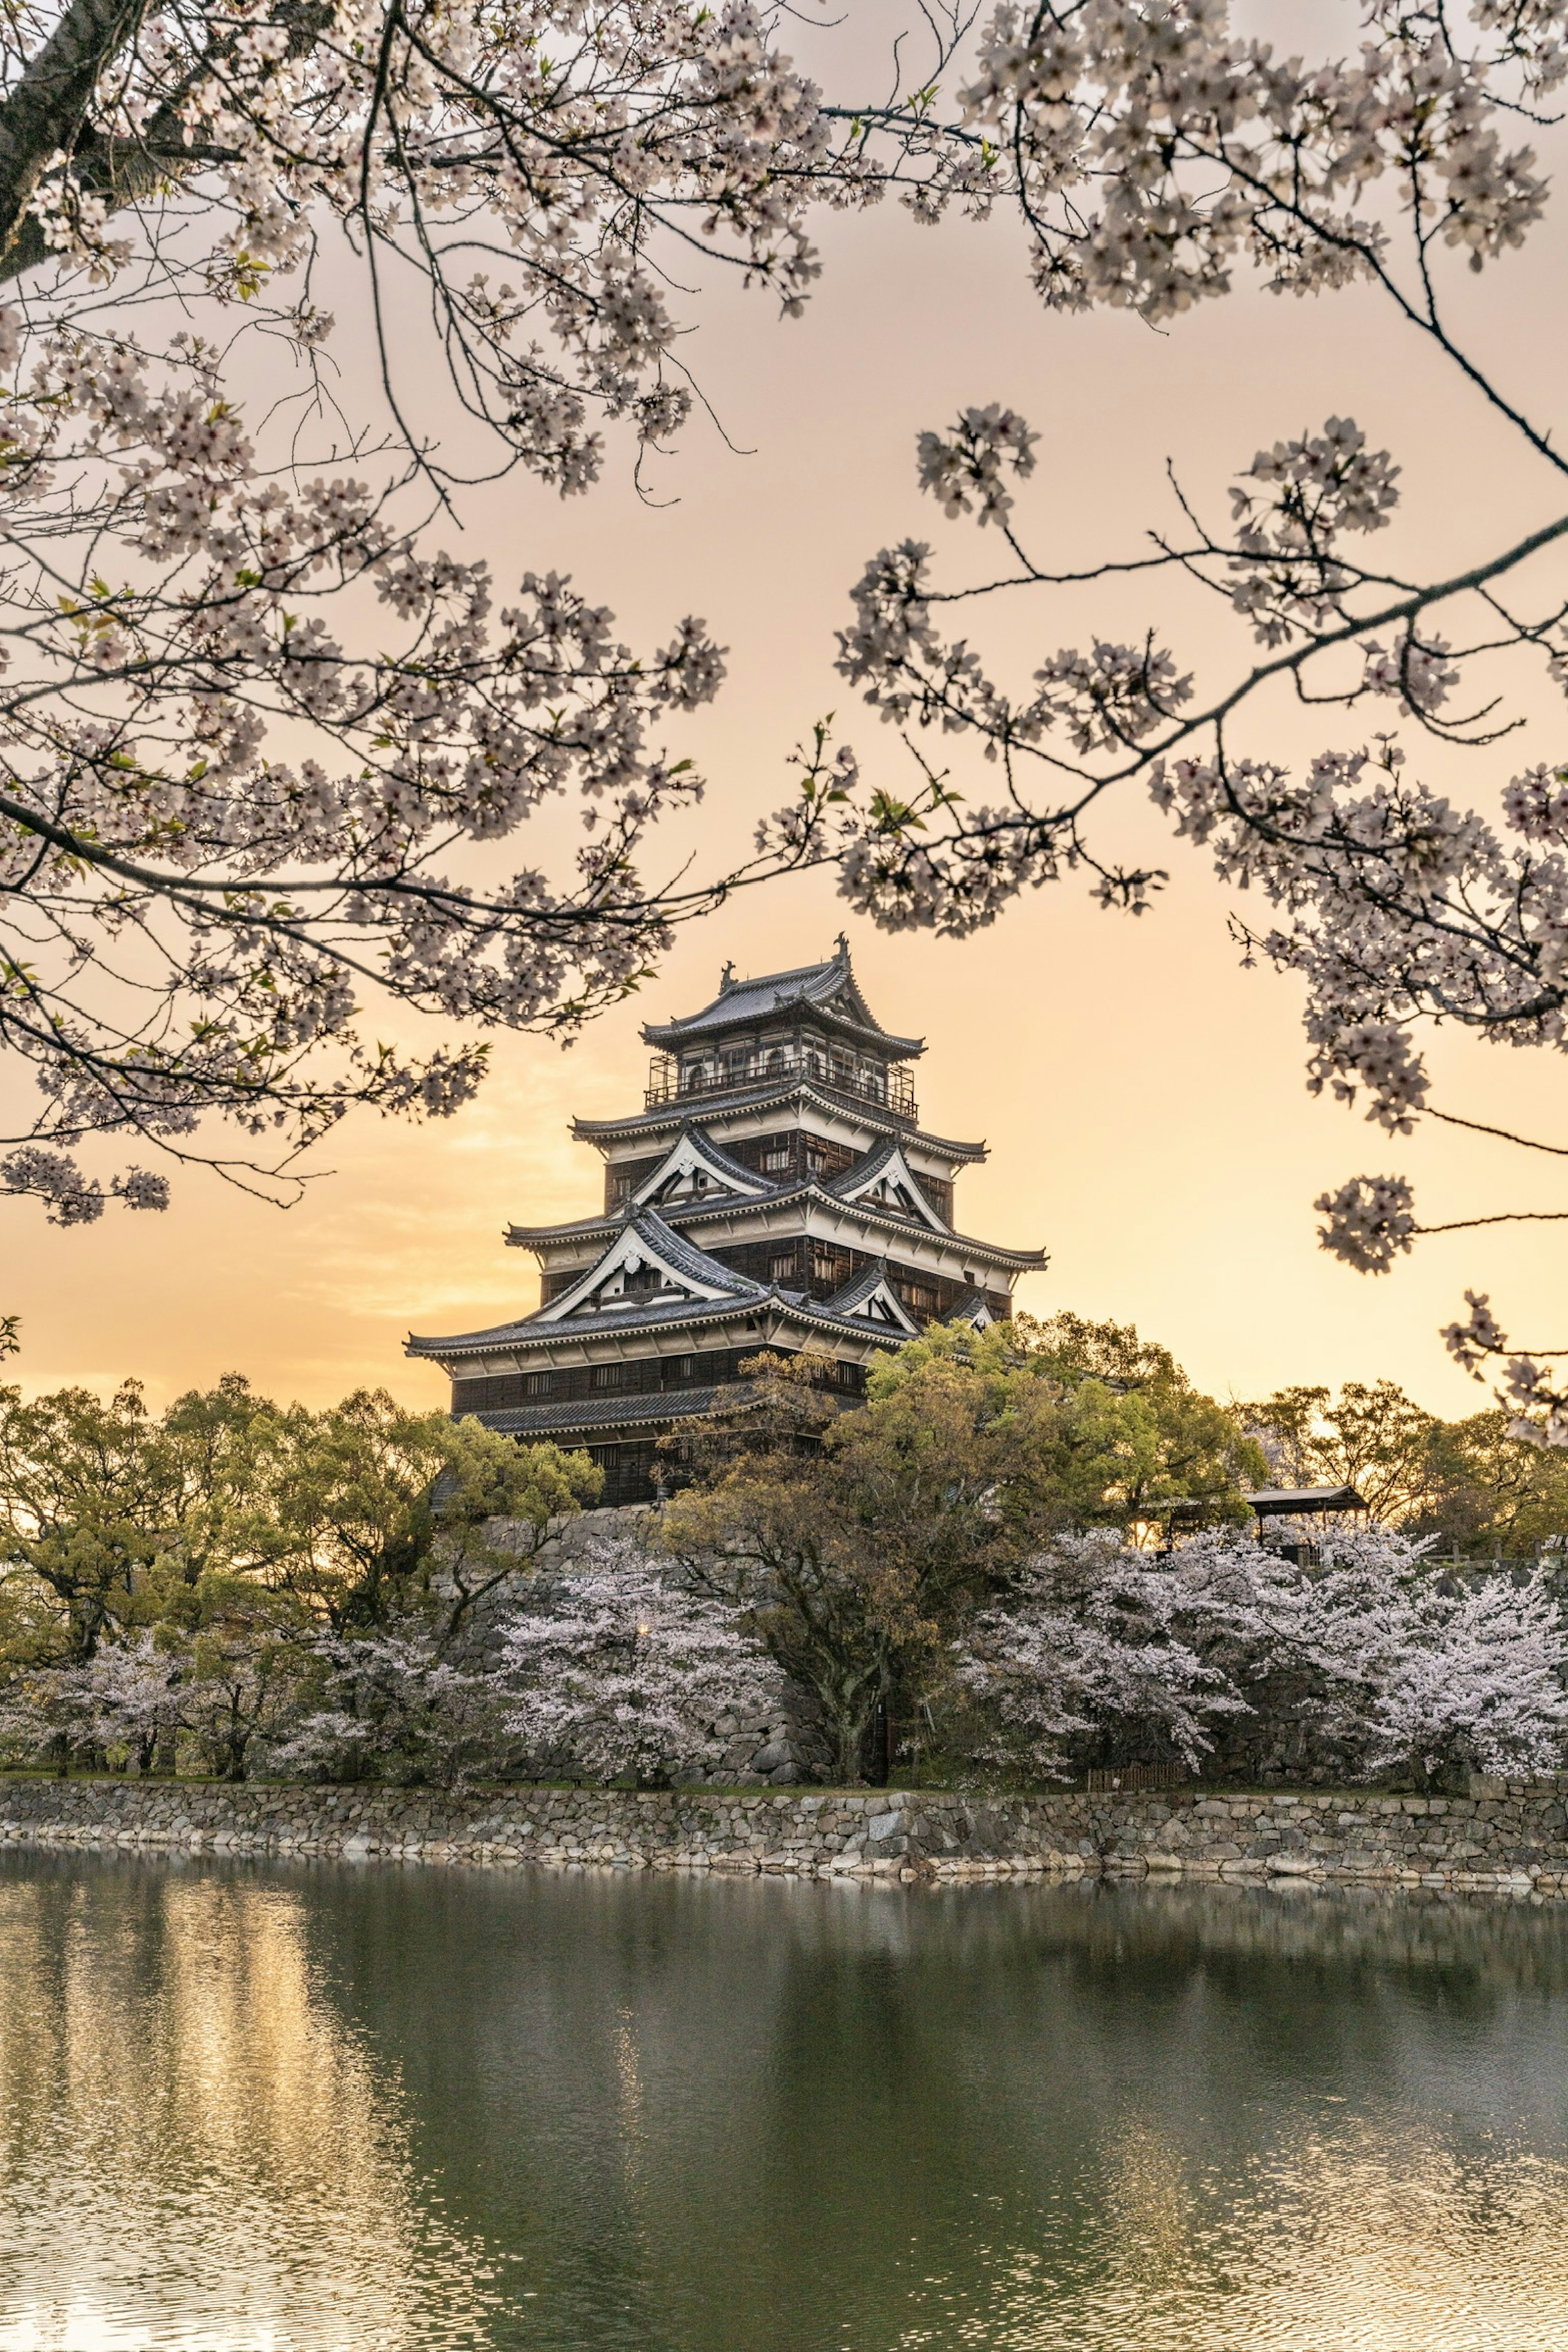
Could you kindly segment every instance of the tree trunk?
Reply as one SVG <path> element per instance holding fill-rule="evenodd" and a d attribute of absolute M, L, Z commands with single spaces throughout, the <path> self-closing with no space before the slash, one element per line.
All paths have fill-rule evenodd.
<path fill-rule="evenodd" d="M 71 152 L 77 147 L 99 79 L 133 31 L 142 15 L 142 0 L 73 0 L 42 47 L 29 62 L 0 110 L 0 248 L 10 251 L 27 215 L 27 206 L 50 160 L 58 152 Z"/>

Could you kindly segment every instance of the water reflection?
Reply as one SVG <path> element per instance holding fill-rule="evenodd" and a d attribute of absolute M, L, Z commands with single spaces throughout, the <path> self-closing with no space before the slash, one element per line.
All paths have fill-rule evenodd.
<path fill-rule="evenodd" d="M 1003 2352 L 1532 2351 L 1568 2341 L 1568 1909 L 1230 1888 L 917 1888 L 16 1858 L 0 1864 L 0 2352 L 482 2347 L 500 2352 L 888 2352 L 973 2345 Z"/>
<path fill-rule="evenodd" d="M 318 1988 L 308 1955 L 309 1892 L 205 1872 L 44 1863 L 8 1871 L 0 1888 L 0 2344 L 8 2352 L 121 2352 L 121 2347 L 383 2347 L 483 2341 L 484 2293 L 468 2287 L 472 2253 L 421 2196 L 409 2165 L 394 2073 L 378 2073 Z M 445 2333 L 431 2331 L 428 2288 L 440 2276 L 456 2299 Z"/>

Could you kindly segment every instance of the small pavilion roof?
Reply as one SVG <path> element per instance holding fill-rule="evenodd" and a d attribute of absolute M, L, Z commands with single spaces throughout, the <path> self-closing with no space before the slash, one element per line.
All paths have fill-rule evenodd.
<path fill-rule="evenodd" d="M 872 1013 L 855 980 L 847 947 L 842 942 L 838 953 L 820 963 L 742 981 L 733 980 L 727 966 L 717 997 L 697 1013 L 664 1023 L 645 1024 L 642 1034 L 647 1043 L 668 1050 L 796 1008 L 829 1016 L 895 1058 L 911 1058 L 924 1052 L 924 1041 L 887 1033 Z"/>
<path fill-rule="evenodd" d="M 1331 1512 L 1367 1508 L 1366 1501 L 1352 1485 L 1290 1488 L 1265 1488 L 1246 1494 L 1244 1499 L 1259 1517 L 1320 1512 Z"/>

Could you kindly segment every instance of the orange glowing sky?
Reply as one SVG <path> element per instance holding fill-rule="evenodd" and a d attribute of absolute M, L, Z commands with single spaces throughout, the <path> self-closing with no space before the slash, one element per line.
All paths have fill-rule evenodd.
<path fill-rule="evenodd" d="M 339 1132 L 304 1204 L 282 1215 L 195 1171 L 178 1177 L 173 1212 L 59 1234 L 30 1202 L 5 1208 L 0 1305 L 25 1318 L 19 1376 L 31 1387 L 142 1375 L 156 1401 L 235 1366 L 267 1391 L 323 1403 L 360 1382 L 384 1383 L 413 1403 L 444 1400 L 440 1375 L 401 1356 L 404 1334 L 473 1328 L 534 1303 L 533 1263 L 500 1246 L 504 1221 L 588 1213 L 600 1201 L 597 1158 L 567 1139 L 571 1114 L 608 1115 L 637 1100 L 647 1064 L 638 1024 L 706 1002 L 727 959 L 744 975 L 815 959 L 847 928 L 858 974 L 879 1017 L 930 1044 L 916 1077 L 925 1122 L 945 1135 L 987 1139 L 991 1161 L 959 1181 L 960 1225 L 1010 1244 L 1046 1244 L 1051 1268 L 1022 1286 L 1022 1304 L 1133 1319 L 1217 1394 L 1255 1395 L 1286 1381 L 1393 1376 L 1437 1411 L 1474 1411 L 1485 1397 L 1447 1364 L 1436 1335 L 1471 1283 L 1533 1344 L 1568 1339 L 1564 1246 L 1552 1227 L 1440 1237 L 1382 1282 L 1361 1280 L 1318 1252 L 1311 1196 L 1356 1171 L 1406 1170 L 1430 1218 L 1560 1205 L 1550 1162 L 1432 1130 L 1394 1144 L 1304 1091 L 1296 985 L 1237 965 L 1223 891 L 1144 805 L 1129 800 L 1109 831 L 1173 870 L 1164 901 L 1139 921 L 1097 913 L 1076 881 L 1027 896 L 973 941 L 883 937 L 847 914 L 822 876 L 746 896 L 681 938 L 655 982 L 565 1052 L 536 1039 L 502 1039 L 482 1100 L 450 1124 L 421 1129 L 363 1121 Z M 688 610 L 705 615 L 731 654 L 727 688 L 680 740 L 711 782 L 705 812 L 667 851 L 714 864 L 743 847 L 756 817 L 787 795 L 790 746 L 828 709 L 874 776 L 900 782 L 897 746 L 832 672 L 833 635 L 864 559 L 891 538 L 932 539 L 952 578 L 976 577 L 994 550 L 915 493 L 914 436 L 970 403 L 1010 402 L 1041 430 L 1040 465 L 1018 513 L 1037 551 L 1062 567 L 1135 551 L 1143 530 L 1170 517 L 1164 461 L 1219 514 L 1226 481 L 1260 443 L 1349 412 L 1402 460 L 1408 515 L 1378 550 L 1402 566 L 1458 566 L 1547 512 L 1545 468 L 1523 463 L 1479 404 L 1364 294 L 1289 304 L 1247 291 L 1158 334 L 1124 317 L 1046 318 L 1030 295 L 1010 227 L 920 229 L 894 208 L 820 225 L 826 273 L 803 320 L 779 323 L 766 297 L 722 284 L 703 299 L 689 356 L 734 447 L 695 423 L 639 503 L 624 450 L 600 490 L 567 504 L 517 478 L 469 499 L 465 551 L 489 553 L 505 581 L 527 568 L 568 570 L 645 645 Z M 1564 381 L 1560 222 L 1519 256 L 1455 290 L 1458 310 L 1504 380 L 1526 387 L 1539 414 Z M 1213 613 L 1142 592 L 976 616 L 1002 667 L 1026 678 L 1030 654 L 1159 615 L 1182 658 L 1213 679 L 1246 648 Z M 1560 1064 L 1442 1040 L 1434 1057 L 1449 1108 L 1568 1141 Z M 1519 767 L 1563 751 L 1563 708 L 1554 697 L 1511 743 L 1453 761 L 1447 786 L 1484 804 Z M 1256 722 L 1251 746 L 1285 757 L 1361 737 L 1363 721 L 1279 714 Z"/>

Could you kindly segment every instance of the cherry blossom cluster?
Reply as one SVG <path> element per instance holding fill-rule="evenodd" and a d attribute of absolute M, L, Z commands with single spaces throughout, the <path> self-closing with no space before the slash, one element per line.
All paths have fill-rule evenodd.
<path fill-rule="evenodd" d="M 1026 8 L 1004 1 L 984 24 L 961 102 L 1027 222 L 1038 291 L 1053 308 L 1123 307 L 1163 323 L 1253 277 L 1276 292 L 1329 294 L 1354 283 L 1381 301 L 1477 405 L 1477 428 L 1511 436 L 1542 484 L 1540 511 L 1483 550 L 1412 575 L 1375 558 L 1398 517 L 1402 470 L 1345 413 L 1261 448 L 1231 488 L 1228 521 L 1215 524 L 1178 484 L 1178 527 L 1151 532 L 1152 550 L 1067 571 L 1028 549 L 1016 493 L 1035 454 L 1030 427 L 1009 408 L 975 406 L 918 441 L 917 478 L 947 515 L 995 525 L 1016 564 L 992 577 L 945 583 L 921 541 L 884 549 L 856 586 L 839 667 L 908 748 L 915 781 L 904 791 L 868 774 L 837 820 L 843 891 L 882 927 L 962 934 L 994 920 L 1010 896 L 1080 873 L 1103 905 L 1142 913 L 1167 876 L 1103 854 L 1092 823 L 1105 796 L 1129 782 L 1148 787 L 1181 837 L 1206 846 L 1224 878 L 1271 904 L 1272 928 L 1237 925 L 1249 959 L 1267 957 L 1305 977 L 1310 1084 L 1399 1133 L 1439 1117 L 1421 1049 L 1424 1024 L 1443 1019 L 1511 1045 L 1563 1047 L 1566 772 L 1550 756 L 1500 792 L 1500 826 L 1416 780 L 1395 732 L 1332 740 L 1297 774 L 1255 740 L 1288 693 L 1303 708 L 1377 711 L 1386 726 L 1484 751 L 1519 722 L 1495 685 L 1497 657 L 1510 654 L 1568 687 L 1568 610 L 1545 559 L 1568 534 L 1561 429 L 1535 406 L 1552 389 L 1500 383 L 1489 348 L 1464 343 L 1447 299 L 1450 264 L 1479 270 L 1524 242 L 1548 200 L 1549 99 L 1568 76 L 1568 6 L 1561 0 L 1473 0 L 1468 9 L 1366 0 L 1359 48 L 1298 58 L 1236 28 L 1225 0 L 1101 0 Z M 1222 598 L 1248 640 L 1228 677 L 1196 679 L 1155 611 L 1131 640 L 1051 656 L 1014 693 L 988 663 L 977 634 L 987 599 L 1068 597 L 1077 612 L 1099 585 L 1139 576 Z M 1356 1177 L 1319 1199 L 1323 1244 L 1363 1271 L 1384 1271 L 1425 1230 L 1416 1221 L 1405 1180 Z M 973 786 L 955 767 L 967 749 L 987 762 Z M 1537 1390 L 1536 1421 L 1558 1410 Z"/>
<path fill-rule="evenodd" d="M 1383 530 L 1396 506 L 1398 468 L 1344 417 L 1258 455 L 1233 489 L 1230 530 L 1211 532 L 1184 500 L 1190 534 L 1130 569 L 1180 571 L 1239 612 L 1266 655 L 1235 684 L 1204 691 L 1152 627 L 1142 641 L 1052 655 L 1017 698 L 993 674 L 972 634 L 976 590 L 939 586 L 929 545 L 910 541 L 878 555 L 853 591 L 854 622 L 841 635 L 839 667 L 910 750 L 918 779 L 907 794 L 862 784 L 852 748 L 841 753 L 846 805 L 834 814 L 843 893 L 883 927 L 964 934 L 994 920 L 1012 896 L 1083 871 L 1102 904 L 1141 913 L 1166 878 L 1162 869 L 1118 865 L 1098 853 L 1090 820 L 1115 786 L 1138 781 L 1181 839 L 1205 849 L 1220 877 L 1272 911 L 1234 926 L 1247 950 L 1304 980 L 1309 1085 L 1399 1135 L 1438 1117 L 1421 1041 L 1427 1022 L 1456 1022 L 1488 1041 L 1562 1051 L 1568 1038 L 1568 769 L 1544 761 L 1513 775 L 1493 823 L 1420 781 L 1405 743 L 1390 732 L 1320 752 L 1300 771 L 1232 748 L 1240 712 L 1279 679 L 1318 704 L 1394 701 L 1400 717 L 1449 743 L 1486 748 L 1507 728 L 1494 702 L 1450 716 L 1470 661 L 1510 650 L 1568 681 L 1563 609 L 1548 585 L 1544 608 L 1524 609 L 1530 562 L 1568 531 L 1563 517 L 1458 578 L 1414 589 L 1352 559 L 1348 537 Z M 1418 1224 L 1405 1179 L 1358 1176 L 1318 1199 L 1323 1244 L 1362 1272 L 1384 1272 L 1421 1232 L 1453 1228 Z M 1005 797 L 965 793 L 929 745 L 933 735 L 979 751 L 1005 783 Z M 1080 585 L 1032 562 L 1011 520 L 1004 530 L 1023 568 L 988 593 Z M 1428 616 L 1445 604 L 1474 635 L 1458 646 Z M 942 495 L 926 436 L 921 446 L 921 485 Z M 963 604 L 967 634 L 949 636 L 942 610 Z M 787 816 L 764 839 L 779 850 L 791 839 Z"/>
<path fill-rule="evenodd" d="M 1562 1391 L 1561 1377 L 1542 1357 L 1560 1357 L 1567 1351 L 1560 1348 L 1525 1351 L 1516 1349 L 1495 1318 L 1488 1296 L 1466 1290 L 1467 1317 L 1446 1327 L 1441 1337 L 1458 1365 L 1480 1381 L 1489 1371 L 1497 1376 L 1495 1393 L 1499 1403 L 1510 1412 L 1510 1433 L 1521 1441 L 1546 1447 L 1568 1447 L 1568 1398 Z"/>
<path fill-rule="evenodd" d="M 16 1754 L 62 1758 L 79 1751 L 129 1753 L 142 1773 L 153 1769 L 160 1751 L 172 1756 L 182 1735 L 193 1740 L 209 1768 L 239 1779 L 252 1747 L 269 1747 L 288 1720 L 292 1686 L 288 1675 L 276 1672 L 276 1644 L 252 1628 L 237 1638 L 173 1635 L 164 1627 L 101 1645 L 85 1664 L 43 1666 L 13 1677 L 0 1698 L 0 1740 Z"/>
<path fill-rule="evenodd" d="M 508 0 L 483 11 L 418 0 L 169 0 L 129 22 L 75 0 L 65 30 L 98 89 L 89 125 L 63 123 L 0 194 L 22 233 L 20 257 L 52 254 L 107 283 L 142 254 L 119 209 L 130 199 L 204 226 L 189 271 L 222 299 L 255 300 L 301 270 L 327 221 L 345 227 L 364 256 L 395 402 L 405 337 L 393 331 L 394 307 L 429 303 L 465 409 L 563 495 L 583 490 L 601 471 L 605 421 L 625 417 L 645 444 L 678 430 L 692 405 L 668 292 L 695 255 L 732 268 L 797 314 L 820 269 L 806 222 L 816 204 L 868 204 L 896 186 L 923 219 L 936 218 L 956 196 L 983 214 L 995 177 L 986 143 L 939 121 L 916 93 L 836 109 L 779 47 L 777 17 L 742 0 L 715 8 L 656 0 Z M 26 88 L 39 34 L 28 20 L 0 39 L 0 103 Z"/>
<path fill-rule="evenodd" d="M 524 575 L 514 601 L 499 604 L 487 565 L 449 558 L 394 520 L 395 499 L 347 476 L 282 478 L 263 469 L 207 347 L 185 338 L 158 354 L 64 330 L 32 344 L 7 400 L 0 504 L 9 529 L 0 657 L 0 1041 L 33 1066 L 45 1107 L 0 1164 L 0 1187 L 44 1198 L 67 1224 L 97 1217 L 109 1194 L 70 1155 L 92 1133 L 137 1135 L 178 1152 L 215 1110 L 274 1155 L 244 1163 L 263 1171 L 326 1129 L 355 1100 L 420 1116 L 443 1116 L 472 1095 L 486 1058 L 477 1039 L 412 1059 L 363 1037 L 364 1002 L 377 994 L 479 1027 L 565 1027 L 625 992 L 664 938 L 667 912 L 641 887 L 635 860 L 650 825 L 701 792 L 689 763 L 667 761 L 649 738 L 655 725 L 710 698 L 723 675 L 722 657 L 698 621 L 684 621 L 658 653 L 638 657 L 615 637 L 611 617 L 558 576 Z M 584 839 L 560 881 L 531 863 L 477 889 L 453 866 L 467 845 L 505 844 L 552 797 L 579 800 Z M 367 600 L 375 652 L 357 652 L 333 617 L 347 589 Z M 108 1188 L 135 1208 L 163 1205 L 165 1181 L 131 1169 Z"/>
<path fill-rule="evenodd" d="M 0 719 L 0 1041 L 32 1063 L 46 1105 L 26 1133 L 0 1140 L 0 1189 L 41 1199 L 61 1223 L 88 1223 L 110 1197 L 156 1207 L 161 1180 L 132 1168 L 106 1185 L 73 1155 L 94 1132 L 138 1135 L 181 1158 L 212 1158 L 205 1115 L 236 1118 L 246 1141 L 226 1171 L 286 1198 L 282 1171 L 353 1103 L 442 1116 L 470 1097 L 486 1060 L 478 1036 L 412 1058 L 365 1041 L 363 1008 L 376 992 L 470 1024 L 571 1026 L 636 983 L 679 917 L 708 906 L 727 884 L 645 889 L 637 863 L 650 827 L 700 791 L 688 762 L 663 755 L 651 730 L 714 693 L 723 659 L 700 623 L 684 621 L 662 651 L 634 655 L 570 581 L 525 572 L 515 596 L 431 541 L 430 496 L 520 460 L 565 496 L 597 478 L 614 419 L 647 446 L 678 431 L 693 401 L 671 291 L 694 261 L 734 269 L 796 314 L 819 270 L 807 229 L 813 205 L 865 205 L 895 189 L 921 220 L 990 205 L 994 159 L 896 71 L 874 106 L 835 107 L 784 53 L 772 12 L 639 0 L 518 0 L 456 13 L 437 0 L 179 0 L 133 12 L 68 0 L 57 11 L 13 10 L 0 33 L 0 271 L 16 299 L 0 317 L 0 484 L 5 677 Z M 310 268 L 331 228 L 359 254 L 383 368 L 388 459 L 342 411 Z M 547 797 L 579 800 L 585 836 L 560 877 L 530 860 L 477 887 L 472 851 L 506 845 Z M 234 394 L 237 314 L 298 355 L 305 390 L 252 425 Z M 429 319 L 465 426 L 443 452 L 419 413 L 411 318 Z M 137 327 L 174 303 L 198 330 L 165 347 Z M 808 811 L 784 863 L 812 855 L 816 817 Z M 960 36 L 936 16 L 937 73 Z"/>
<path fill-rule="evenodd" d="M 1313 1208 L 1327 1221 L 1318 1231 L 1322 1246 L 1360 1272 L 1388 1272 L 1398 1254 L 1409 1252 L 1419 1228 L 1414 1217 L 1414 1195 L 1408 1181 L 1402 1177 L 1361 1176 L 1317 1197 Z"/>
<path fill-rule="evenodd" d="M 1475 1769 L 1496 1775 L 1557 1769 L 1568 1747 L 1568 1635 L 1548 1571 L 1456 1581 L 1426 1559 L 1426 1545 L 1376 1527 L 1323 1535 L 1310 1568 L 1230 1530 L 1214 1530 L 1184 1542 L 1168 1560 L 1152 1561 L 1109 1532 L 1064 1538 L 1024 1570 L 1005 1597 L 979 1619 L 961 1654 L 960 1678 L 973 1698 L 994 1714 L 1000 1730 L 989 1751 L 999 1759 L 1024 1758 L 1037 1769 L 1062 1774 L 1071 1746 L 1097 1734 L 1155 1738 L 1196 1770 L 1226 1718 L 1248 1713 L 1280 1675 L 1304 1695 L 1305 1717 L 1357 1776 Z"/>
<path fill-rule="evenodd" d="M 1342 593 L 1353 584 L 1354 574 L 1337 559 L 1337 541 L 1342 532 L 1367 533 L 1386 527 L 1399 497 L 1395 485 L 1399 472 L 1386 452 L 1368 452 L 1363 433 L 1349 419 L 1329 418 L 1321 433 L 1279 443 L 1258 454 L 1230 491 L 1236 551 L 1230 562 L 1237 583 L 1231 597 L 1237 610 L 1251 620 L 1256 639 L 1268 646 L 1290 642 L 1298 625 L 1318 630 L 1340 615 Z"/>
<path fill-rule="evenodd" d="M 294 1776 L 321 1779 L 412 1778 L 450 1787 L 495 1769 L 505 1744 L 500 1726 L 502 1698 L 494 1679 L 468 1662 L 447 1655 L 433 1629 L 415 1622 L 364 1633 L 351 1640 L 321 1631 L 311 1638 L 294 1667 L 301 1695 L 268 1745 L 268 1768 Z"/>
<path fill-rule="evenodd" d="M 497 1658 L 512 1702 L 507 1726 L 532 1759 L 608 1780 L 627 1772 L 645 1781 L 718 1765 L 727 1743 L 715 1728 L 721 1721 L 771 1710 L 782 1688 L 776 1669 L 746 1629 L 742 1609 L 683 1587 L 634 1538 L 603 1538 L 551 1580 L 543 1606 L 518 1609 L 504 1627 Z"/>
<path fill-rule="evenodd" d="M 949 436 L 927 430 L 919 436 L 917 457 L 921 486 L 937 498 L 949 520 L 977 508 L 979 522 L 1003 521 L 1014 504 L 1005 476 L 1009 471 L 1016 480 L 1026 479 L 1036 468 L 1035 446 L 1039 437 L 1015 413 L 994 403 L 984 408 L 965 410 Z"/>
<path fill-rule="evenodd" d="M 997 1728 L 984 1751 L 999 1762 L 1022 1750 L 1036 1771 L 1065 1778 L 1071 1742 L 1109 1727 L 1156 1737 L 1194 1769 L 1212 1746 L 1215 1721 L 1247 1706 L 1220 1668 L 1205 1661 L 1179 1624 L 1188 1587 L 1125 1545 L 1118 1531 L 1101 1530 L 1064 1538 L 1021 1570 L 1005 1599 L 981 1613 L 958 1652 L 959 1685 Z"/>
<path fill-rule="evenodd" d="M 1405 215 L 1423 244 L 1456 247 L 1476 267 L 1520 242 L 1541 215 L 1546 188 L 1531 145 L 1514 141 L 1517 111 L 1563 78 L 1563 10 L 1474 9 L 1466 47 L 1447 9 L 1373 0 L 1358 55 L 1309 63 L 1234 32 L 1226 0 L 1086 0 L 1083 5 L 1023 7 L 1005 0 L 984 31 L 976 76 L 962 95 L 967 117 L 995 142 L 1033 236 L 1035 283 L 1053 308 L 1125 307 L 1159 322 L 1229 291 L 1238 265 L 1258 269 L 1274 289 L 1304 295 L 1387 274 L 1387 215 Z"/>

